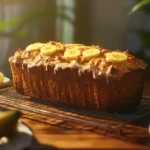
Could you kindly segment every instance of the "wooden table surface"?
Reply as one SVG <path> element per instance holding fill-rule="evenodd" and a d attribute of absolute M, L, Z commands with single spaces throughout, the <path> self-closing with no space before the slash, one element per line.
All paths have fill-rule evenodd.
<path fill-rule="evenodd" d="M 44 150 L 52 148 L 50 149 L 57 149 L 61 148 L 68 149 L 73 149 L 71 148 L 78 149 L 84 148 L 93 149 L 91 148 L 106 149 L 150 149 L 150 146 L 146 146 L 129 142 L 124 141 L 110 137 L 105 136 L 103 135 L 92 133 L 88 131 L 67 130 L 63 130 L 60 128 L 55 126 L 24 118 L 21 118 L 21 120 L 29 126 L 32 130 L 34 134 L 33 142 L 29 150 L 35 149 Z M 150 82 L 148 83 L 146 83 L 145 86 L 143 94 L 144 95 L 150 96 Z"/>
<path fill-rule="evenodd" d="M 147 146 L 143 144 L 133 143 L 135 142 L 129 142 L 116 138 L 110 137 L 110 136 L 93 133 L 89 131 L 83 130 L 78 130 L 72 129 L 68 130 L 61 128 L 57 126 L 48 124 L 34 120 L 34 118 L 28 119 L 22 116 L 21 120 L 31 128 L 34 134 L 33 140 L 32 144 L 28 150 L 36 150 L 34 149 L 40 150 L 59 149 L 84 149 L 82 148 L 91 149 L 96 149 L 94 148 L 103 149 L 150 149 L 150 142 Z M 147 82 L 145 85 L 144 92 L 143 90 L 143 95 L 150 96 L 150 82 Z M 149 118 L 150 120 L 150 115 Z"/>

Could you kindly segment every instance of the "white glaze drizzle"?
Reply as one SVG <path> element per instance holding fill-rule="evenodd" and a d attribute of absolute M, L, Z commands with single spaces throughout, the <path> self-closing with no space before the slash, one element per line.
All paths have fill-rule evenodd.
<path fill-rule="evenodd" d="M 55 75 L 57 70 L 58 71 L 60 69 L 64 69 L 68 68 L 69 64 L 65 63 L 59 63 L 57 64 L 56 64 L 54 69 L 54 73 Z"/>
<path fill-rule="evenodd" d="M 73 60 L 70 62 L 61 62 L 57 56 L 52 60 L 48 61 L 48 59 L 51 57 L 38 55 L 34 57 L 36 58 L 29 57 L 29 53 L 27 52 L 23 52 L 20 58 L 23 60 L 22 68 L 23 69 L 24 69 L 24 65 L 23 64 L 27 64 L 28 71 L 29 73 L 29 68 L 36 66 L 44 65 L 47 72 L 48 68 L 48 65 L 53 65 L 54 67 L 54 71 L 55 75 L 56 73 L 59 69 L 74 68 L 78 68 L 78 74 L 81 75 L 81 73 L 85 72 L 86 71 L 90 72 L 91 70 L 94 79 L 95 79 L 102 75 L 106 75 L 107 80 L 107 84 L 109 84 L 109 77 L 112 76 L 111 71 L 112 67 L 110 66 L 109 66 L 106 68 L 104 67 L 106 62 L 105 63 L 105 59 L 102 58 L 102 60 L 99 65 L 99 59 L 95 60 L 94 64 L 90 64 L 89 62 L 86 64 L 80 64 L 76 61 L 78 60 Z M 135 60 L 133 64 L 131 64 L 131 62 L 128 64 L 124 65 L 124 63 L 117 65 L 117 69 L 121 71 L 118 71 L 123 73 L 125 72 L 129 72 L 133 69 L 139 68 L 144 69 L 147 67 L 138 61 L 140 60 Z M 16 52 L 14 57 L 9 59 L 9 61 L 14 62 L 12 63 L 16 64 L 18 56 Z M 113 76 L 118 76 L 118 74 L 113 74 Z"/>

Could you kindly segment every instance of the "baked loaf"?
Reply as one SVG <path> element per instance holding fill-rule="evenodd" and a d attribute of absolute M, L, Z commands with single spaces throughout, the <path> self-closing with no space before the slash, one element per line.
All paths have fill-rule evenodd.
<path fill-rule="evenodd" d="M 9 60 L 12 72 L 14 84 L 17 92 L 21 94 L 47 101 L 54 101 L 72 106 L 108 112 L 121 112 L 135 108 L 140 104 L 144 83 L 147 65 L 143 61 L 136 58 L 128 51 L 123 52 L 118 50 L 113 51 L 101 48 L 100 46 L 86 46 L 82 44 L 64 44 L 51 41 L 47 43 L 35 43 L 27 46 L 25 50 L 18 50 Z"/>

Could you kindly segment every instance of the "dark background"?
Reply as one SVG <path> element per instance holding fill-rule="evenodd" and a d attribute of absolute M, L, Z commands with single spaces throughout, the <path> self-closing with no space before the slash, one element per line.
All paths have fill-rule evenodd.
<path fill-rule="evenodd" d="M 88 45 L 100 45 L 105 48 L 111 49 L 115 49 L 124 50 L 128 49 L 134 53 L 137 57 L 142 59 L 150 65 L 150 19 L 149 15 L 150 7 L 148 6 L 130 15 L 128 13 L 138 0 L 29 0 L 31 1 L 23 0 L 0 0 L 0 47 L 1 45 L 0 54 L 0 71 L 4 73 L 5 76 L 11 77 L 11 74 L 9 66 L 8 59 L 16 50 L 20 48 L 24 48 L 28 45 L 34 42 L 40 41 L 41 42 L 46 42 L 50 40 L 59 41 L 65 43 L 82 43 Z M 150 69 L 148 69 L 147 80 L 150 80 Z"/>

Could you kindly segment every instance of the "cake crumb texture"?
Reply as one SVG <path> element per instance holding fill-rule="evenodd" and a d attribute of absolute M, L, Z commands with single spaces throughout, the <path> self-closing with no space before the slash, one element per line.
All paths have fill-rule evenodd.
<path fill-rule="evenodd" d="M 54 101 L 65 104 L 71 106 L 107 112 L 122 112 L 136 108 L 140 103 L 144 84 L 147 65 L 141 60 L 133 56 L 129 51 L 109 50 L 105 49 L 100 46 L 86 46 L 83 44 L 63 44 L 59 42 L 50 41 L 46 43 L 35 43 L 28 46 L 23 50 L 18 50 L 9 60 L 12 72 L 14 84 L 17 92 L 24 95 L 39 99 L 42 101 Z"/>

